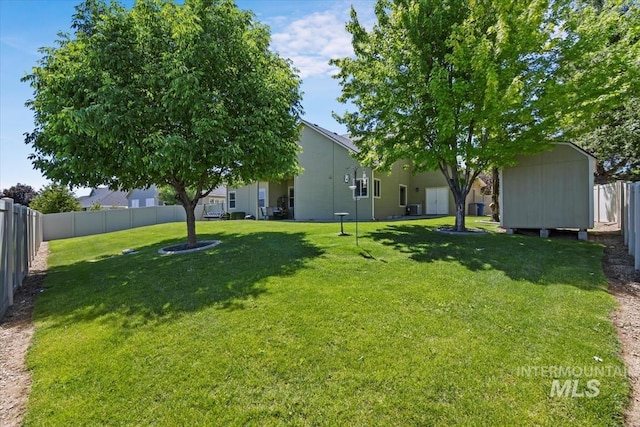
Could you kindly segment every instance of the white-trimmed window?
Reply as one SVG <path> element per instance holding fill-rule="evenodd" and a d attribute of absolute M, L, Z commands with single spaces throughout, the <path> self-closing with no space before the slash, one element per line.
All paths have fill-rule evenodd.
<path fill-rule="evenodd" d="M 229 209 L 235 209 L 236 207 L 236 191 L 230 191 L 228 194 L 229 198 L 228 203 Z"/>
<path fill-rule="evenodd" d="M 373 180 L 374 184 L 373 189 L 373 194 L 374 198 L 381 198 L 381 180 L 379 179 L 375 179 Z"/>
<path fill-rule="evenodd" d="M 264 188 L 260 188 L 258 191 L 258 206 L 260 207 L 264 207 L 266 206 L 265 201 L 266 203 L 266 191 Z"/>
<path fill-rule="evenodd" d="M 145 202 L 145 206 L 147 207 L 151 207 L 155 206 L 155 198 L 147 198 Z"/>
<path fill-rule="evenodd" d="M 138 208 L 139 206 L 139 199 L 132 199 L 131 202 L 131 207 L 134 208 Z"/>
<path fill-rule="evenodd" d="M 288 207 L 289 209 L 293 209 L 294 207 L 294 188 L 295 187 L 292 186 L 288 187 Z"/>
<path fill-rule="evenodd" d="M 400 183 L 399 188 L 399 203 L 400 207 L 406 207 L 407 205 L 407 186 Z"/>
<path fill-rule="evenodd" d="M 356 189 L 354 190 L 355 194 L 355 197 L 362 198 L 367 198 L 369 197 L 368 188 L 368 184 L 367 180 L 360 179 L 356 179 Z"/>

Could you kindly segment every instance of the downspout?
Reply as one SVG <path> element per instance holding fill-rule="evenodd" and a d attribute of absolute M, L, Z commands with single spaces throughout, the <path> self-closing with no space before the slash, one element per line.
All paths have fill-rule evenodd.
<path fill-rule="evenodd" d="M 374 174 L 374 170 L 375 169 L 371 168 L 371 180 L 370 189 L 373 191 L 370 191 L 371 199 L 371 215 L 372 221 L 375 221 L 375 205 L 376 201 L 375 196 L 375 187 Z"/>

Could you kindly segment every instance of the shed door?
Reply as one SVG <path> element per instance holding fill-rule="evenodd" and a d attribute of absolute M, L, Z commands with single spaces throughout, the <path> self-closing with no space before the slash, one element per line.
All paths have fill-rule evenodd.
<path fill-rule="evenodd" d="M 425 190 L 426 194 L 425 201 L 426 199 L 426 215 L 447 215 L 449 212 L 449 187 L 438 187 L 436 188 L 428 188 Z"/>

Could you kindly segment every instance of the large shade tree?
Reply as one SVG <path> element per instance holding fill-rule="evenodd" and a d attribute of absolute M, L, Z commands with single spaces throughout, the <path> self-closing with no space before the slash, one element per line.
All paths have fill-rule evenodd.
<path fill-rule="evenodd" d="M 64 184 L 93 187 L 101 185 L 128 190 L 152 185 L 173 187 L 186 212 L 188 246 L 196 246 L 195 207 L 198 201 L 223 182 L 231 184 L 271 178 L 293 173 L 297 167 L 300 102 L 300 80 L 289 61 L 269 50 L 270 35 L 267 27 L 256 22 L 251 12 L 239 10 L 232 0 L 187 0 L 182 4 L 158 0 L 138 0 L 130 10 L 115 2 L 106 3 L 101 0 L 87 0 L 77 7 L 72 26 L 74 34 L 60 34 L 56 47 L 43 48 L 38 66 L 24 78 L 34 88 L 34 97 L 27 104 L 34 111 L 35 129 L 25 137 L 33 147 L 32 161 L 46 176 Z"/>
<path fill-rule="evenodd" d="M 565 20 L 568 24 L 570 37 L 566 37 L 567 59 L 561 78 L 571 87 L 574 95 L 569 98 L 568 105 L 563 110 L 566 135 L 597 157 L 596 180 L 603 183 L 618 179 L 640 180 L 640 2 L 625 0 L 583 0 L 577 3 L 580 7 L 567 10 Z M 592 87 L 599 88 L 600 96 L 595 99 L 585 89 Z"/>
<path fill-rule="evenodd" d="M 19 183 L 7 189 L 3 189 L 1 197 L 5 197 L 12 198 L 14 202 L 20 204 L 24 206 L 29 206 L 31 201 L 38 195 L 38 192 L 29 185 Z"/>
<path fill-rule="evenodd" d="M 582 46 L 576 47 L 578 38 L 564 37 L 567 30 L 567 10 L 577 6 L 576 2 L 536 0 L 530 1 L 495 0 L 378 0 L 376 7 L 377 23 L 369 31 L 360 24 L 354 9 L 346 29 L 351 33 L 355 56 L 332 61 L 340 68 L 337 76 L 342 87 L 341 101 L 354 103 L 357 111 L 346 113 L 337 119 L 345 124 L 361 149 L 361 160 L 370 165 L 385 169 L 399 159 L 412 159 L 414 171 L 440 170 L 446 178 L 456 203 L 456 230 L 465 230 L 465 198 L 478 174 L 493 167 L 501 167 L 514 163 L 516 155 L 533 153 L 546 149 L 553 140 L 562 137 L 561 125 L 568 117 L 560 113 L 569 103 L 569 93 L 576 86 L 566 84 L 571 75 L 564 65 L 569 60 L 564 51 L 572 48 L 571 55 L 580 55 Z M 585 100 L 597 98 L 597 91 L 590 86 L 584 93 Z"/>
<path fill-rule="evenodd" d="M 595 118 L 600 121 L 597 128 L 577 139 L 579 145 L 590 152 L 597 158 L 596 179 L 597 183 L 606 183 L 618 180 L 640 181 L 640 98 L 635 98 L 617 108 L 595 114 Z"/>

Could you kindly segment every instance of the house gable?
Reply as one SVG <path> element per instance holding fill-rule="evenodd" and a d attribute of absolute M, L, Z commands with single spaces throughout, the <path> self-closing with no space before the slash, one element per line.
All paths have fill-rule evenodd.
<path fill-rule="evenodd" d="M 356 152 L 356 147 L 349 139 L 307 122 L 303 122 L 303 126 L 300 143 L 302 150 L 298 157 L 299 164 L 304 170 L 300 175 L 296 176 L 294 182 L 296 202 L 295 215 L 297 219 L 320 219 L 325 220 L 334 218 L 334 213 L 340 211 L 354 211 L 354 203 L 351 190 L 348 188 L 351 183 L 353 171 L 359 166 L 357 162 L 350 154 Z M 359 208 L 362 212 L 363 218 L 371 219 L 371 198 L 359 200 Z M 349 177 L 345 183 L 345 174 Z M 370 169 L 367 173 L 370 179 Z M 362 174 L 361 168 L 358 175 Z"/>

